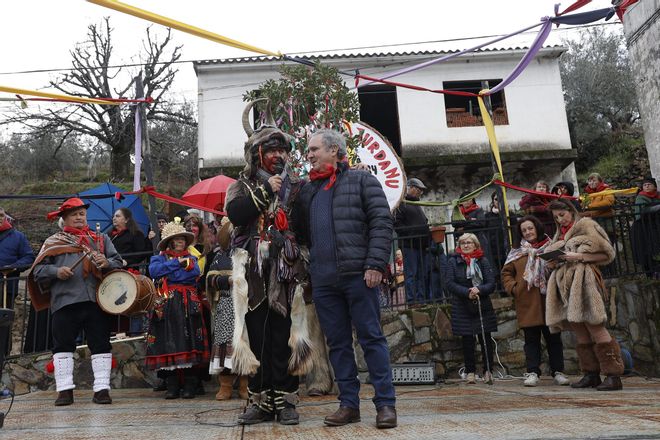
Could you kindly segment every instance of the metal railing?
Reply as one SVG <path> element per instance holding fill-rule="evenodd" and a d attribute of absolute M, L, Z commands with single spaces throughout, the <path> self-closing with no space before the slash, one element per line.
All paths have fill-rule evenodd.
<path fill-rule="evenodd" d="M 427 228 L 413 227 L 398 228 L 392 244 L 392 256 L 388 278 L 381 288 L 381 307 L 399 309 L 433 303 L 449 303 L 450 295 L 445 288 L 447 259 L 454 249 L 461 233 L 471 232 L 477 236 L 484 252 L 495 272 L 497 288 L 501 292 L 500 273 L 509 250 L 509 230 L 511 234 L 513 246 L 517 246 L 520 240 L 517 231 L 517 222 L 522 216 L 512 215 L 509 219 L 510 226 L 505 225 L 502 216 L 486 214 L 486 218 L 480 220 L 431 224 Z M 606 232 L 616 251 L 614 262 L 601 268 L 604 279 L 642 275 L 657 278 L 660 272 L 660 203 L 652 206 L 622 205 L 614 207 L 614 215 L 594 218 Z M 433 241 L 428 228 L 445 227 L 444 236 L 440 242 Z M 403 254 L 402 260 L 397 264 L 397 251 Z M 554 223 L 546 229 L 554 231 Z"/>
<path fill-rule="evenodd" d="M 402 309 L 430 303 L 447 304 L 451 298 L 445 287 L 446 279 L 447 257 L 454 249 L 458 235 L 467 232 L 474 233 L 482 243 L 485 255 L 493 266 L 497 281 L 497 289 L 501 290 L 499 275 L 509 249 L 508 241 L 509 227 L 514 245 L 519 241 L 516 224 L 519 217 L 510 216 L 511 227 L 504 226 L 500 217 L 493 215 L 483 220 L 428 225 L 431 227 L 443 226 L 445 230 L 444 237 L 438 242 L 433 240 L 427 228 L 400 228 L 393 239 L 390 270 L 381 286 L 381 307 L 391 309 Z M 616 250 L 615 260 L 601 270 L 605 278 L 624 277 L 642 275 L 657 277 L 660 271 L 660 208 L 654 212 L 635 205 L 617 206 L 613 216 L 596 218 L 597 222 L 603 226 Z M 8 352 L 9 356 L 50 350 L 52 343 L 49 310 L 36 312 L 30 303 L 24 276 L 0 279 L 0 294 L 7 285 L 7 306 L 15 310 L 16 316 L 10 337 L 13 343 Z M 113 320 L 111 331 L 113 335 L 130 332 L 130 318 L 117 315 Z M 145 261 L 132 267 L 146 274 L 148 258 L 153 252 L 144 252 Z M 403 254 L 403 261 L 397 265 L 395 257 L 400 249 Z M 416 279 L 418 287 L 416 292 L 411 286 Z M 80 341 L 84 342 L 84 335 L 80 334 Z"/>

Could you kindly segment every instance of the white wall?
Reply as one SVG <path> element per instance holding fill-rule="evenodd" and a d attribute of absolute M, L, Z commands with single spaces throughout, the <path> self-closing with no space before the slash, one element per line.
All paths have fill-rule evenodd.
<path fill-rule="evenodd" d="M 279 77 L 277 70 L 279 63 L 258 62 L 250 63 L 198 65 L 199 91 L 199 157 L 204 160 L 203 166 L 215 166 L 219 162 L 228 165 L 241 163 L 243 153 L 243 143 L 247 139 L 240 120 L 245 104 L 242 100 L 242 93 L 255 88 L 266 79 Z M 509 120 L 509 126 L 496 126 L 496 135 L 503 151 L 565 149 L 571 149 L 556 52 L 553 48 L 549 57 L 537 58 L 527 68 L 505 91 Z M 484 127 L 447 128 L 443 95 L 398 88 L 397 93 L 403 155 L 472 153 L 489 151 Z M 483 53 L 439 64 L 396 78 L 396 81 L 434 88 L 442 88 L 442 81 L 473 80 L 504 78 L 517 64 L 525 51 Z M 360 65 L 363 74 L 376 75 L 399 67 L 382 68 L 382 63 L 395 61 L 397 56 L 381 58 L 363 58 L 324 61 L 345 69 L 353 69 Z M 402 57 L 398 57 L 409 63 L 420 61 Z M 352 87 L 354 81 L 348 77 L 347 84 Z"/>

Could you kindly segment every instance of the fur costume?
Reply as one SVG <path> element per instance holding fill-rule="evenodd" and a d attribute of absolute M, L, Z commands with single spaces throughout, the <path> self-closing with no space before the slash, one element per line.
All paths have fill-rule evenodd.
<path fill-rule="evenodd" d="M 593 264 L 574 262 L 564 262 L 553 271 L 548 281 L 548 287 L 546 301 L 546 323 L 554 333 L 565 329 L 568 322 L 585 323 L 596 325 L 606 323 L 607 317 L 603 298 L 604 287 L 600 270 Z M 593 220 L 589 218 L 580 218 L 566 234 L 563 240 L 558 240 L 558 234 L 552 243 L 546 248 L 546 252 L 562 248 L 568 252 L 591 253 L 603 253 L 607 255 L 607 260 L 598 265 L 607 265 L 615 259 L 615 252 L 605 231 Z"/>
<path fill-rule="evenodd" d="M 305 306 L 307 309 L 307 316 L 308 330 L 312 345 L 312 367 L 305 377 L 305 382 L 307 391 L 314 390 L 326 394 L 333 392 L 334 376 L 328 355 L 328 350 L 324 335 L 321 329 L 314 304 L 310 303 Z"/>

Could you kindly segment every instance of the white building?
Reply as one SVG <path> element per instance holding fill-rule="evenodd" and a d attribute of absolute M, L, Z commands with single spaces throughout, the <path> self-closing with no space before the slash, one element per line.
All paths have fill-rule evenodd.
<path fill-rule="evenodd" d="M 411 90 L 406 88 L 375 84 L 359 88 L 361 120 L 370 124 L 388 137 L 402 158 L 408 175 L 421 178 L 432 190 L 426 197 L 436 200 L 449 200 L 465 190 L 475 188 L 492 178 L 491 156 L 485 129 L 481 124 L 476 99 Z M 493 118 L 504 164 L 505 180 L 515 184 L 531 187 L 536 180 L 544 179 L 552 184 L 562 180 L 575 181 L 574 159 L 577 155 L 571 146 L 557 58 L 566 50 L 562 47 L 549 47 L 541 50 L 536 58 L 514 82 L 492 97 Z M 195 61 L 199 84 L 199 142 L 200 176 L 207 177 L 218 173 L 235 174 L 243 160 L 243 145 L 246 138 L 241 122 L 241 114 L 246 104 L 241 99 L 244 92 L 258 87 L 264 80 L 279 78 L 278 70 L 282 60 L 264 57 Z M 527 50 L 522 48 L 481 51 L 422 69 L 393 79 L 399 82 L 435 89 L 457 89 L 477 92 L 485 87 L 493 87 L 512 71 Z M 343 71 L 359 71 L 363 74 L 377 77 L 394 70 L 440 56 L 440 52 L 337 55 L 306 58 L 334 66 Z M 515 202 L 522 194 L 511 192 L 509 202 Z M 347 85 L 354 86 L 354 78 L 346 77 Z M 438 213 L 429 212 L 435 220 Z M 482 204 L 490 197 L 483 195 Z"/>

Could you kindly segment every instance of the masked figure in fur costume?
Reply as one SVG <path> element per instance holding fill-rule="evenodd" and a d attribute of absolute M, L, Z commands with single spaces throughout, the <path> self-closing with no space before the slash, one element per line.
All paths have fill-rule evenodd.
<path fill-rule="evenodd" d="M 297 199 L 303 182 L 293 174 L 287 164 L 288 154 L 291 149 L 291 138 L 276 127 L 268 107 L 265 122 L 254 132 L 250 126 L 248 116 L 254 102 L 248 105 L 243 114 L 243 124 L 249 138 L 245 145 L 245 166 L 238 181 L 228 187 L 225 204 L 226 212 L 234 228 L 232 240 L 232 293 L 235 310 L 232 368 L 236 374 L 251 376 L 248 382 L 249 405 L 245 413 L 239 417 L 239 424 L 253 424 L 271 420 L 277 416 L 279 423 L 287 425 L 298 423 L 299 417 L 295 408 L 298 398 L 299 375 L 305 374 L 309 368 L 311 347 L 308 340 L 303 291 L 307 275 L 306 250 L 298 244 L 295 234 L 298 215 Z"/>
<path fill-rule="evenodd" d="M 91 354 L 91 360 L 94 377 L 94 404 L 110 404 L 112 400 L 109 394 L 112 359 L 110 339 L 110 317 L 96 303 L 96 291 L 103 274 L 122 267 L 122 260 L 108 236 L 90 231 L 86 215 L 88 205 L 78 198 L 70 198 L 63 203 L 59 210 L 48 214 L 49 221 L 59 217 L 63 218 L 63 231 L 50 236 L 43 245 L 28 276 L 28 287 L 32 303 L 37 311 L 50 306 L 53 338 L 53 365 L 58 396 L 55 406 L 64 406 L 73 404 L 73 378 L 74 362 L 73 353 L 76 349 L 76 337 L 83 329 Z"/>
<path fill-rule="evenodd" d="M 574 388 L 587 388 L 594 387 L 600 391 L 619 390 L 623 387 L 620 378 L 624 368 L 619 345 L 605 327 L 607 319 L 604 301 L 606 291 L 601 273 L 598 267 L 609 264 L 614 260 L 615 252 L 605 231 L 591 218 L 581 218 L 571 202 L 563 199 L 559 199 L 552 202 L 549 206 L 557 225 L 557 230 L 552 243 L 546 248 L 546 252 L 562 248 L 565 253 L 560 259 L 549 263 L 549 267 L 553 269 L 547 284 L 546 307 L 546 322 L 552 331 L 566 328 L 571 330 L 576 334 L 578 361 L 584 377 L 579 381 L 570 385 Z M 601 384 L 600 373 L 605 374 L 606 378 Z"/>

